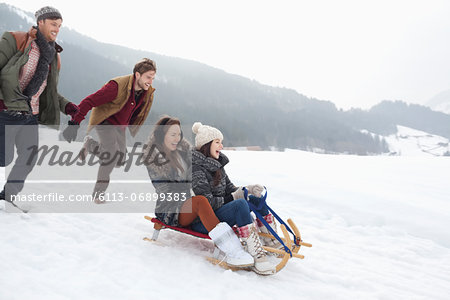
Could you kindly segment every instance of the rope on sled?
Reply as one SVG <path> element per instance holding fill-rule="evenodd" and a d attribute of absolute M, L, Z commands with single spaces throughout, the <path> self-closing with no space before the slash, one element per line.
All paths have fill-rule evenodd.
<path fill-rule="evenodd" d="M 281 244 L 284 248 L 285 252 L 287 252 L 292 257 L 291 249 L 287 247 L 279 236 L 272 228 L 258 211 L 265 207 L 267 207 L 272 214 L 281 224 L 285 225 L 286 229 L 294 236 L 294 243 L 297 243 L 297 239 L 295 235 L 286 223 L 268 206 L 266 202 L 267 194 L 267 190 L 265 187 L 265 194 L 260 198 L 258 198 L 259 202 L 257 207 L 249 201 L 248 189 L 244 188 L 244 196 L 248 203 L 250 210 L 254 212 L 256 216 L 264 225 L 268 230 Z"/>

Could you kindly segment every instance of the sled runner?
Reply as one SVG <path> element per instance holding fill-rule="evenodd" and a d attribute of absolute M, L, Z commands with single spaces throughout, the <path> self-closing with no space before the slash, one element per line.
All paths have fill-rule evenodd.
<path fill-rule="evenodd" d="M 276 266 L 276 272 L 278 272 L 285 267 L 290 258 L 294 257 L 297 258 L 304 259 L 304 255 L 298 254 L 301 246 L 308 247 L 312 247 L 312 245 L 301 240 L 301 236 L 297 226 L 291 219 L 287 219 L 287 224 L 266 204 L 265 200 L 267 196 L 267 192 L 265 192 L 261 198 L 257 198 L 259 202 L 258 206 L 256 206 L 250 202 L 249 203 L 250 209 L 254 212 L 256 216 L 266 227 L 271 234 L 259 233 L 260 236 L 276 240 L 281 244 L 281 248 L 279 249 L 263 246 L 266 251 L 277 254 L 281 260 Z M 156 218 L 145 216 L 144 218 L 154 223 L 154 230 L 152 239 L 145 237 L 144 240 L 152 242 L 156 242 L 158 238 L 160 230 L 167 228 L 183 233 L 191 235 L 199 238 L 210 239 L 208 235 L 194 231 L 188 228 L 177 227 L 168 225 Z M 268 209 L 279 222 L 281 231 L 283 235 L 282 238 L 277 234 L 257 211 L 264 204 Z M 207 260 L 216 265 L 218 265 L 224 268 L 234 270 L 242 270 L 242 268 L 231 267 L 225 263 L 223 259 L 219 259 L 220 250 L 216 248 L 212 257 L 206 257 Z M 244 193 L 247 201 L 249 197 L 246 191 Z"/>
<path fill-rule="evenodd" d="M 206 239 L 211 239 L 207 234 L 200 233 L 187 228 L 172 226 L 168 225 L 156 218 L 153 218 L 148 216 L 144 216 L 144 218 L 154 223 L 154 230 L 152 238 L 144 237 L 145 241 L 153 242 L 157 242 L 160 230 L 167 228 L 176 231 L 194 236 L 199 238 Z M 205 257 L 208 261 L 215 265 L 218 265 L 226 269 L 230 269 L 234 271 L 238 270 L 242 270 L 243 268 L 232 267 L 226 264 L 224 260 L 219 259 L 220 252 L 216 247 L 212 256 Z"/>

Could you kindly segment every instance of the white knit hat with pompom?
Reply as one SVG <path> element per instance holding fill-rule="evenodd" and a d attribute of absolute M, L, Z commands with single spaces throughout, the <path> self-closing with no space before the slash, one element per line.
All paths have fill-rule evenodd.
<path fill-rule="evenodd" d="M 204 125 L 200 122 L 195 122 L 193 125 L 192 130 L 195 135 L 196 133 L 195 141 L 195 145 L 196 149 L 199 149 L 204 145 L 213 140 L 218 139 L 223 140 L 223 136 L 221 132 L 217 129 L 213 127 L 206 125 Z"/>

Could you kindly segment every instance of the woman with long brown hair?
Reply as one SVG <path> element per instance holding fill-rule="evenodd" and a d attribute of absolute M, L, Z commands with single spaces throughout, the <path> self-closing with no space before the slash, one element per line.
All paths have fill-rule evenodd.
<path fill-rule="evenodd" d="M 185 227 L 190 226 L 192 222 L 198 218 L 205 229 L 218 248 L 226 254 L 226 261 L 230 266 L 239 267 L 247 267 L 255 265 L 253 257 L 243 250 L 239 240 L 231 228 L 227 223 L 219 221 L 206 197 L 200 195 L 196 196 L 191 193 L 191 147 L 188 141 L 184 139 L 179 119 L 164 115 L 157 123 L 148 142 L 144 146 L 143 155 L 147 170 L 158 195 L 165 195 L 157 200 L 155 211 L 156 217 L 167 225 Z"/>

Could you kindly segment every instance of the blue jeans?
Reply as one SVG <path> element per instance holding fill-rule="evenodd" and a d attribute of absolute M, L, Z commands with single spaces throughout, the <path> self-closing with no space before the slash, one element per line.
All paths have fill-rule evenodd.
<path fill-rule="evenodd" d="M 16 148 L 17 157 L 8 175 L 7 181 L 4 187 L 4 191 L 6 195 L 6 200 L 10 199 L 10 196 L 18 194 L 23 188 L 25 180 L 33 168 L 37 160 L 36 155 L 32 155 L 33 146 L 38 147 L 38 121 L 37 116 L 29 114 L 22 114 L 18 112 L 10 111 L 0 111 L 0 167 L 8 166 L 14 160 L 14 145 Z"/>
<path fill-rule="evenodd" d="M 241 227 L 252 223 L 253 220 L 250 214 L 250 209 L 248 204 L 245 199 L 237 199 L 226 204 L 214 211 L 219 221 L 228 223 L 231 227 L 235 225 Z M 199 221 L 191 224 L 191 229 L 201 233 L 208 234 L 208 232 L 201 222 Z M 258 212 L 264 216 L 268 214 L 267 208 L 265 208 Z"/>

